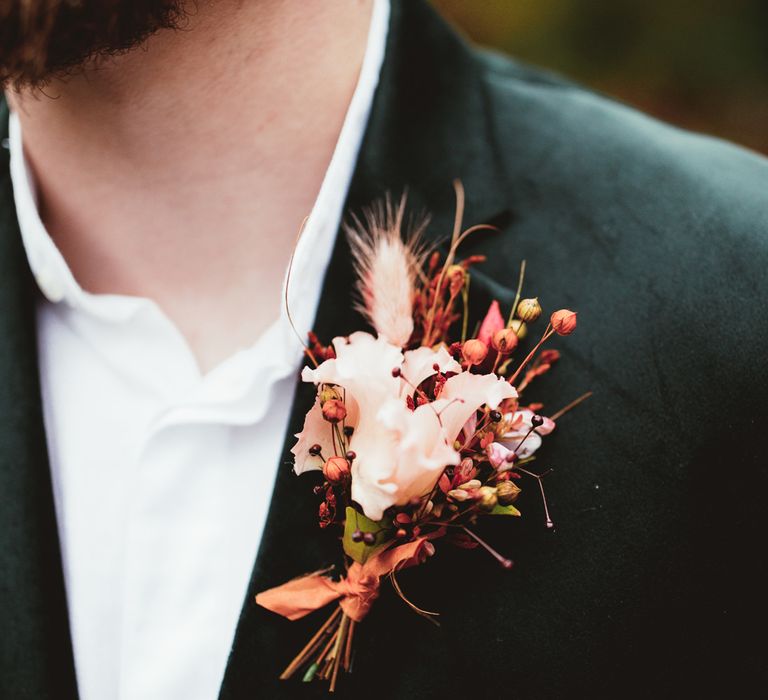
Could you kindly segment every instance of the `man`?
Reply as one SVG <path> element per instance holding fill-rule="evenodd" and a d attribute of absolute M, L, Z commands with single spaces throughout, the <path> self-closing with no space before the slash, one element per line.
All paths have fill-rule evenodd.
<path fill-rule="evenodd" d="M 468 240 L 463 252 L 490 256 L 472 283 L 478 307 L 494 298 L 511 305 L 520 259 L 528 261 L 527 286 L 550 304 L 579 310 L 580 331 L 562 347 L 562 365 L 537 396 L 548 405 L 591 388 L 593 401 L 567 416 L 541 458 L 558 469 L 546 482 L 558 529 L 544 529 L 532 487 L 523 503 L 527 515 L 515 529 L 496 528 L 488 535 L 517 561 L 513 572 L 503 573 L 479 555 L 441 547 L 431 562 L 401 576 L 410 598 L 442 612 L 440 629 L 427 625 L 387 589 L 359 630 L 353 673 L 336 690 L 342 697 L 624 697 L 736 694 L 766 678 L 759 640 L 764 615 L 763 524 L 768 406 L 763 298 L 768 249 L 768 162 L 753 153 L 665 126 L 572 84 L 464 44 L 422 1 L 210 2 L 4 2 L 0 14 L 2 77 L 10 110 L 1 112 L 6 148 L 0 152 L 0 582 L 0 686 L 3 698 L 105 699 L 307 697 L 325 693 L 320 685 L 277 681 L 278 674 L 317 623 L 316 616 L 293 624 L 255 605 L 255 593 L 327 564 L 338 543 L 318 529 L 311 484 L 290 474 L 289 450 L 312 396 L 295 388 L 301 353 L 281 305 L 283 279 L 303 218 L 309 216 L 295 254 L 289 299 L 296 326 L 326 340 L 362 327 L 351 303 L 352 274 L 345 239 L 337 234 L 343 211 L 356 211 L 389 192 L 408 191 L 409 209 L 429 211 L 434 240 L 449 232 L 454 211 L 451 180 L 460 178 L 468 196 L 466 224 L 493 223 L 500 233 Z"/>

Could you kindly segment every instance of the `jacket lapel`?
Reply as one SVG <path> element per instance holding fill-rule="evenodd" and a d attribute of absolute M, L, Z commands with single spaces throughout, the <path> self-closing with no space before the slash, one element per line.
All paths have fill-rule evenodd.
<path fill-rule="evenodd" d="M 9 152 L 4 147 L 0 152 L 0 426 L 0 499 L 0 630 L 0 697 L 16 697 L 68 699 L 77 695 L 52 489 L 42 416 L 37 359 L 33 286 L 23 249 L 17 223 L 8 166 Z M 7 138 L 8 111 L 4 101 L 0 100 L 0 121 L 3 138 Z"/>
<path fill-rule="evenodd" d="M 421 0 L 393 1 L 384 65 L 345 211 L 357 211 L 389 192 L 397 196 L 407 190 L 409 211 L 429 213 L 432 221 L 427 234 L 435 240 L 451 235 L 456 202 L 450 181 L 458 177 L 467 191 L 466 223 L 502 223 L 508 213 L 500 173 L 488 136 L 484 94 L 470 51 Z M 317 527 L 318 498 L 311 492 L 315 483 L 307 474 L 299 478 L 292 474 L 290 449 L 315 396 L 313 386 L 299 385 L 268 517 L 219 700 L 236 700 L 247 697 L 296 697 L 296 692 L 326 694 L 318 683 L 310 687 L 276 681 L 279 673 L 319 624 L 323 613 L 310 615 L 304 620 L 289 622 L 255 605 L 255 593 L 307 572 L 324 567 L 340 558 L 339 539 Z M 339 234 L 326 277 L 314 329 L 323 341 L 366 327 L 352 308 L 353 275 L 345 237 Z M 474 294 L 476 300 L 490 298 L 487 291 Z M 504 296 L 507 289 L 491 290 Z"/>

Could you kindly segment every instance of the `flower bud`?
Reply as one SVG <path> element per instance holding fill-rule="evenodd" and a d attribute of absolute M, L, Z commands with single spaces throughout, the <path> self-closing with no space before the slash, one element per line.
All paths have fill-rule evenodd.
<path fill-rule="evenodd" d="M 463 344 L 461 350 L 464 361 L 469 365 L 479 365 L 484 361 L 488 353 L 487 345 L 478 339 L 470 339 Z"/>
<path fill-rule="evenodd" d="M 455 473 L 462 481 L 473 479 L 477 472 L 472 458 L 466 457 L 459 464 Z"/>
<path fill-rule="evenodd" d="M 492 510 L 498 503 L 497 491 L 495 487 L 488 486 L 484 486 L 477 490 L 480 497 L 480 507 L 484 510 L 488 511 Z"/>
<path fill-rule="evenodd" d="M 551 325 L 557 334 L 562 335 L 569 335 L 575 330 L 577 323 L 577 313 L 567 309 L 561 309 L 553 313 L 550 320 Z"/>
<path fill-rule="evenodd" d="M 346 459 L 336 456 L 328 459 L 323 466 L 323 473 L 328 482 L 334 484 L 338 484 L 347 478 L 350 473 L 350 466 Z"/>
<path fill-rule="evenodd" d="M 514 331 L 517 336 L 520 341 L 525 338 L 527 334 L 527 327 L 526 323 L 518 319 L 513 319 L 509 327 Z"/>
<path fill-rule="evenodd" d="M 496 492 L 499 503 L 503 505 L 510 505 L 516 501 L 521 490 L 514 482 L 509 480 L 507 481 L 503 481 L 497 484 Z"/>
<path fill-rule="evenodd" d="M 527 323 L 531 323 L 537 320 L 540 316 L 542 312 L 542 309 L 537 298 L 529 298 L 521 300 L 517 307 L 517 315 L 520 320 Z"/>
<path fill-rule="evenodd" d="M 322 413 L 325 420 L 331 423 L 337 423 L 343 420 L 347 414 L 347 410 L 343 402 L 337 399 L 331 399 L 326 401 L 322 405 Z"/>
<path fill-rule="evenodd" d="M 470 497 L 468 492 L 464 490 L 460 489 L 453 489 L 448 492 L 447 496 L 453 500 L 459 502 L 466 501 Z"/>
<path fill-rule="evenodd" d="M 481 487 L 482 483 L 480 480 L 472 479 L 458 486 L 457 488 L 467 491 L 477 489 Z"/>
<path fill-rule="evenodd" d="M 512 353 L 518 344 L 518 338 L 514 330 L 510 328 L 505 328 L 498 331 L 493 335 L 491 343 L 494 349 L 503 355 Z"/>

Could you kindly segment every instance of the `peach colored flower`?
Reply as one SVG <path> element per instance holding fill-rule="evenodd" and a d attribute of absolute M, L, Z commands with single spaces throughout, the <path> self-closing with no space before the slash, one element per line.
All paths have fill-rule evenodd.
<path fill-rule="evenodd" d="M 368 333 L 358 332 L 348 338 L 336 338 L 333 343 L 337 358 L 324 361 L 317 369 L 305 368 L 301 378 L 317 385 L 330 384 L 340 387 L 348 412 L 345 425 L 354 429 L 348 446 L 356 455 L 352 463 L 352 497 L 370 519 L 379 520 L 390 506 L 403 504 L 429 493 L 447 466 L 459 464 L 459 454 L 454 448 L 454 443 L 462 428 L 478 409 L 486 405 L 493 409 L 506 399 L 516 397 L 516 392 L 507 382 L 493 375 L 479 375 L 461 371 L 461 367 L 442 346 L 439 350 L 423 347 L 403 353 L 399 347 Z M 293 450 L 296 472 L 322 468 L 323 460 L 308 454 L 310 445 L 320 444 L 325 460 L 334 455 L 330 424 L 323 420 L 317 402 L 306 418 L 304 427 Z M 423 381 L 436 373 L 435 366 L 442 372 L 456 373 L 446 380 L 438 399 L 411 410 L 406 401 Z"/>

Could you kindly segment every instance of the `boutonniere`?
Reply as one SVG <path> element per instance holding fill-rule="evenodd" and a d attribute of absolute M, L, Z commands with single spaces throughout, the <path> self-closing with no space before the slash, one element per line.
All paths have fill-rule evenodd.
<path fill-rule="evenodd" d="M 539 473 L 530 465 L 543 439 L 555 429 L 557 419 L 589 394 L 548 418 L 541 413 L 542 405 L 522 402 L 523 393 L 534 379 L 546 373 L 560 357 L 556 350 L 541 350 L 552 335 L 569 336 L 577 326 L 577 313 L 563 308 L 552 313 L 539 339 L 528 352 L 519 353 L 521 341 L 543 312 L 537 298 L 521 298 L 525 267 L 522 263 L 516 297 L 506 320 L 497 301 L 470 335 L 469 298 L 472 268 L 485 260 L 481 255 L 459 259 L 460 244 L 484 225 L 461 231 L 463 192 L 457 184 L 457 221 L 446 255 L 424 249 L 418 232 L 402 237 L 404 206 L 387 204 L 369 212 L 364 222 L 357 220 L 347 231 L 356 271 L 359 309 L 376 334 L 360 331 L 324 346 L 312 333 L 305 352 L 310 363 L 302 372 L 302 380 L 317 385 L 317 396 L 293 448 L 295 473 L 321 470 L 325 482 L 315 489 L 319 496 L 319 527 L 339 529 L 346 565 L 343 571 L 319 570 L 258 594 L 256 603 L 293 620 L 334 602 L 333 612 L 282 673 L 283 680 L 301 674 L 303 680 L 324 679 L 334 691 L 340 671 L 350 671 L 356 629 L 377 599 L 385 579 L 414 611 L 432 620 L 437 615 L 408 602 L 396 578 L 402 568 L 420 565 L 436 553 L 436 543 L 483 548 L 507 570 L 513 562 L 477 535 L 472 527 L 482 517 L 520 517 L 515 504 L 523 477 L 539 483 L 547 527 L 553 527 Z"/>

